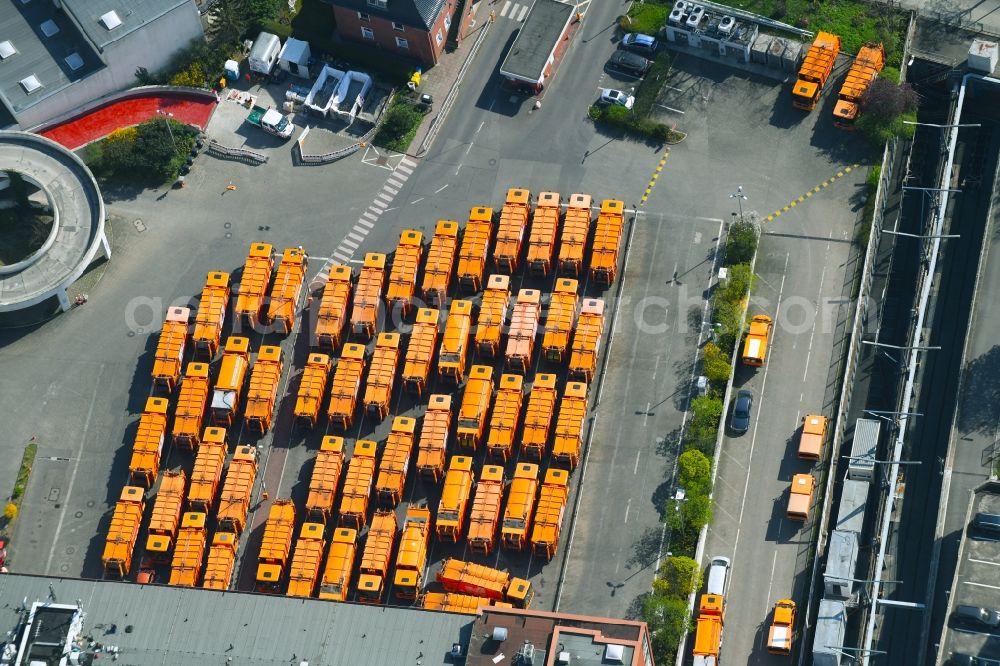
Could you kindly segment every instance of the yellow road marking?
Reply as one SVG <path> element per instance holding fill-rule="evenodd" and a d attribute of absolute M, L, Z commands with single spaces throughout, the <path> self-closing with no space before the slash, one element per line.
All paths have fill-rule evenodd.
<path fill-rule="evenodd" d="M 639 206 L 644 206 L 651 192 L 655 186 L 658 179 L 669 156 L 669 147 L 659 161 L 658 164 L 650 178 L 644 194 L 640 199 Z"/>
<path fill-rule="evenodd" d="M 797 198 L 792 200 L 786 205 L 765 218 L 765 222 L 773 221 L 799 204 L 833 183 L 840 178 L 860 167 L 859 163 L 845 167 L 839 171 L 832 177 L 813 188 Z"/>

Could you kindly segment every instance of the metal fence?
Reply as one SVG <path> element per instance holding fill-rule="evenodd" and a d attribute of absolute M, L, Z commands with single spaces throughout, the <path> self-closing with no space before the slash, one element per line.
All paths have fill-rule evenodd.
<path fill-rule="evenodd" d="M 244 162 L 256 165 L 265 164 L 268 160 L 268 156 L 247 149 L 227 147 L 213 139 L 209 142 L 207 150 L 209 154 L 223 159 L 227 159 Z"/>

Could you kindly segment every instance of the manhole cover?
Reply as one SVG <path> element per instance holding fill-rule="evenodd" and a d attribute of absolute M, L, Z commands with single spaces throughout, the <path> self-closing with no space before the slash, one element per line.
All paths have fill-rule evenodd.
<path fill-rule="evenodd" d="M 376 160 L 376 164 L 381 165 L 383 166 L 388 164 L 388 159 L 384 156 L 380 155 Z"/>
<path fill-rule="evenodd" d="M 65 554 L 71 555 L 75 553 L 75 547 L 70 546 L 66 548 L 65 552 L 67 553 Z"/>
<path fill-rule="evenodd" d="M 54 502 L 58 500 L 60 493 L 60 488 L 52 488 L 48 496 L 48 500 Z"/>
<path fill-rule="evenodd" d="M 135 331 L 129 331 L 127 335 L 129 337 L 133 337 L 136 335 Z"/>
<path fill-rule="evenodd" d="M 230 229 L 232 225 L 231 224 L 230 222 L 225 222 L 224 224 L 224 228 L 226 229 Z"/>
<path fill-rule="evenodd" d="M 95 501 L 91 500 L 86 503 L 86 506 L 89 508 L 93 508 L 95 504 Z"/>
<path fill-rule="evenodd" d="M 68 564 L 64 564 L 60 566 L 60 571 L 64 572 L 68 571 L 69 567 L 69 565 Z"/>
<path fill-rule="evenodd" d="M 231 239 L 233 235 L 231 232 L 226 232 L 224 235 L 226 239 Z"/>
<path fill-rule="evenodd" d="M 74 514 L 77 519 L 82 518 L 83 514 L 84 515 L 82 511 L 78 511 Z"/>
<path fill-rule="evenodd" d="M 495 166 L 497 162 L 497 160 L 493 158 L 491 158 L 488 163 L 489 163 L 490 166 Z"/>

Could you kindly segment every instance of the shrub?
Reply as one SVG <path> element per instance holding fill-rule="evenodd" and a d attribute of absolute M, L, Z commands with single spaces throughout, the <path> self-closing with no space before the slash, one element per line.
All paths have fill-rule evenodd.
<path fill-rule="evenodd" d="M 683 488 L 689 493 L 706 494 L 711 488 L 711 470 L 712 464 L 710 459 L 702 453 L 696 450 L 687 450 L 678 457 L 678 485 Z"/>
<path fill-rule="evenodd" d="M 704 373 L 710 382 L 717 384 L 723 384 L 728 381 L 731 374 L 731 365 L 730 358 L 715 343 L 709 342 L 703 346 L 703 365 Z"/>
<path fill-rule="evenodd" d="M 743 318 L 742 303 L 729 301 L 719 298 L 717 294 L 713 301 L 713 313 L 714 323 L 719 324 L 716 328 L 716 341 L 722 351 L 729 355 L 733 353 L 735 343 L 741 327 Z"/>
<path fill-rule="evenodd" d="M 694 531 L 698 531 L 707 524 L 711 522 L 713 513 L 712 508 L 712 499 L 706 494 L 695 494 L 693 495 L 688 495 L 681 507 L 681 514 L 686 524 Z"/>
<path fill-rule="evenodd" d="M 899 69 L 893 67 L 885 66 L 879 75 L 879 78 L 892 82 L 894 84 L 899 84 L 901 75 Z"/>
<path fill-rule="evenodd" d="M 723 407 L 721 400 L 710 396 L 700 396 L 692 400 L 691 407 L 692 415 L 686 437 L 686 449 L 694 449 L 709 457 L 713 454 Z"/>
<path fill-rule="evenodd" d="M 652 110 L 658 95 L 670 71 L 671 59 L 669 52 L 661 51 L 654 60 L 652 65 L 637 87 L 634 94 L 635 100 L 633 107 L 634 113 L 643 118 L 647 117 Z"/>
<path fill-rule="evenodd" d="M 4 518 L 8 521 L 12 521 L 16 519 L 19 511 L 17 504 L 12 502 L 8 502 L 5 506 L 3 514 Z"/>
<path fill-rule="evenodd" d="M 687 600 L 668 597 L 664 595 L 651 594 L 646 597 L 643 604 L 642 617 L 647 624 L 650 632 L 655 661 L 659 663 L 672 663 L 679 642 L 684 632 L 691 628 L 691 624 L 687 610 Z"/>
<path fill-rule="evenodd" d="M 701 569 L 699 563 L 690 557 L 682 556 L 672 556 L 665 559 L 661 565 L 653 586 L 655 593 L 670 597 L 684 599 L 691 593 L 699 588 L 701 583 Z"/>
<path fill-rule="evenodd" d="M 881 165 L 878 164 L 873 166 L 866 179 L 866 183 L 870 194 L 874 194 L 877 189 L 881 173 Z"/>
<path fill-rule="evenodd" d="M 386 112 L 385 120 L 373 140 L 374 144 L 387 149 L 403 153 L 408 149 L 424 116 L 424 112 L 417 106 L 397 97 Z"/>
<path fill-rule="evenodd" d="M 756 252 L 759 239 L 757 230 L 752 222 L 745 220 L 739 220 L 729 226 L 726 246 L 725 259 L 726 265 L 750 263 Z"/>
<path fill-rule="evenodd" d="M 100 177 L 148 185 L 158 185 L 175 178 L 193 146 L 195 141 L 194 133 L 186 126 L 172 119 L 156 118 L 134 127 L 124 128 L 113 132 L 88 152 L 88 162 Z"/>
<path fill-rule="evenodd" d="M 193 62 L 184 69 L 178 72 L 171 77 L 170 84 L 177 86 L 187 86 L 191 87 L 202 88 L 207 86 L 207 77 L 200 62 Z"/>
<path fill-rule="evenodd" d="M 588 110 L 588 115 L 591 121 L 597 122 L 602 116 L 603 110 L 600 106 L 596 105 L 592 105 Z"/>
<path fill-rule="evenodd" d="M 745 263 L 728 266 L 728 274 L 726 280 L 720 289 L 719 296 L 723 299 L 735 304 L 742 304 L 753 285 L 753 276 L 751 272 L 749 264 Z"/>

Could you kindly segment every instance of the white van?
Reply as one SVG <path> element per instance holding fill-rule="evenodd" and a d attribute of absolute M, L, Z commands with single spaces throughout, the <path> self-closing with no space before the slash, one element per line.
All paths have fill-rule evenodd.
<path fill-rule="evenodd" d="M 731 560 L 723 556 L 715 556 L 710 561 L 708 572 L 706 592 L 710 594 L 725 596 L 728 585 L 728 577 L 731 565 Z"/>

